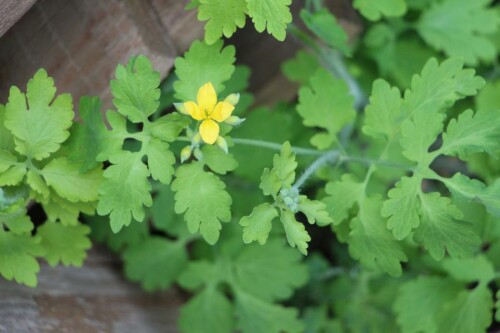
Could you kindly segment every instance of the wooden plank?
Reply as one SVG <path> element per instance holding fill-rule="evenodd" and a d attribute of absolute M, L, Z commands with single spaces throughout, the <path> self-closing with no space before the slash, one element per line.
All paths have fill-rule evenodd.
<path fill-rule="evenodd" d="M 122 333 L 155 333 L 160 332 L 177 333 L 178 309 L 184 300 L 176 290 L 147 294 L 137 285 L 124 280 L 119 261 L 101 247 L 91 250 L 83 268 L 65 267 L 60 266 L 53 268 L 43 265 L 39 277 L 39 287 L 30 288 L 0 279 L 0 333 Z"/>
<path fill-rule="evenodd" d="M 0 37 L 15 23 L 35 4 L 36 0 L 1 0 L 0 9 Z"/>
<path fill-rule="evenodd" d="M 190 44 L 193 38 L 198 37 L 203 33 L 202 25 L 197 23 L 196 18 L 188 13 L 186 19 L 177 19 L 165 26 L 163 14 L 171 18 L 183 17 L 185 13 L 184 9 L 177 0 L 142 1 L 138 0 L 103 0 L 39 0 L 21 20 L 0 39 L 0 101 L 5 102 L 10 85 L 19 85 L 23 91 L 28 80 L 38 68 L 45 68 L 54 79 L 60 91 L 71 93 L 75 99 L 75 105 L 81 95 L 97 95 L 104 99 L 106 108 L 111 106 L 109 82 L 114 76 L 115 65 L 126 63 L 131 55 L 144 54 L 152 60 L 155 68 L 164 76 L 168 73 L 178 52 L 183 52 L 185 47 Z M 185 30 L 190 30 L 190 34 L 185 34 Z M 160 5 L 163 11 L 157 10 Z"/>

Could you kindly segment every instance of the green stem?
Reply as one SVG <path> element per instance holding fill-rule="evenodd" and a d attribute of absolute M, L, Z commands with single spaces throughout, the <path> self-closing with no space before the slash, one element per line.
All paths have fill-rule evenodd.
<path fill-rule="evenodd" d="M 251 146 L 260 147 L 272 150 L 280 151 L 282 147 L 282 144 L 260 140 L 240 138 L 230 138 L 234 143 L 239 144 Z M 323 156 L 325 152 L 314 149 L 296 147 L 292 146 L 291 148 L 294 153 L 298 155 Z M 184 142 L 192 142 L 189 138 L 183 136 L 176 139 Z"/>
<path fill-rule="evenodd" d="M 337 150 L 333 150 L 328 152 L 327 152 L 314 161 L 309 167 L 305 169 L 304 173 L 299 178 L 292 187 L 294 190 L 299 190 L 302 186 L 309 178 L 312 175 L 322 166 L 327 163 L 332 163 L 339 160 L 340 152 Z"/>

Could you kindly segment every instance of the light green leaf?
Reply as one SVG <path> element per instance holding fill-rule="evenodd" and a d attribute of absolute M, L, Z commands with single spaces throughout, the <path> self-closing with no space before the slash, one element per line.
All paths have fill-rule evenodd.
<path fill-rule="evenodd" d="M 18 185 L 24 178 L 27 172 L 26 166 L 22 165 L 17 165 L 10 168 L 6 171 L 1 174 L 0 175 L 0 186 L 11 186 Z"/>
<path fill-rule="evenodd" d="M 134 123 L 145 122 L 150 115 L 157 111 L 159 103 L 160 91 L 159 87 L 160 83 L 160 74 L 153 70 L 151 62 L 147 57 L 143 56 L 131 57 L 127 66 L 119 65 L 115 73 L 117 79 L 110 81 L 111 91 L 114 98 L 112 103 L 117 107 L 118 112 Z"/>
<path fill-rule="evenodd" d="M 182 332 L 191 333 L 232 333 L 234 329 L 233 307 L 229 300 L 219 291 L 215 287 L 211 287 L 204 290 L 193 298 L 186 304 L 182 307 L 180 313 L 179 326 Z"/>
<path fill-rule="evenodd" d="M 297 309 L 291 308 L 286 308 L 282 306 L 268 303 L 252 295 L 242 291 L 236 293 L 236 315 L 238 319 L 237 325 L 239 330 L 243 333 L 279 333 L 283 332 L 292 333 L 298 333 L 303 331 L 303 324 L 298 318 L 298 313 Z"/>
<path fill-rule="evenodd" d="M 303 21 L 309 29 L 329 46 L 340 51 L 345 55 L 350 56 L 350 49 L 347 44 L 348 38 L 347 34 L 343 28 L 338 22 L 335 16 L 327 9 L 324 8 L 315 12 L 311 12 L 304 9 L 299 13 Z"/>
<path fill-rule="evenodd" d="M 141 160 L 141 155 L 129 152 L 124 152 L 119 155 L 114 156 L 111 161 L 113 165 L 106 169 L 104 173 L 105 180 L 102 183 L 99 189 L 100 199 L 97 208 L 98 215 L 105 215 L 110 214 L 110 222 L 113 232 L 118 232 L 122 227 L 130 224 L 132 217 L 138 221 L 143 221 L 145 214 L 143 205 L 147 207 L 152 206 L 151 186 L 147 179 L 150 174 L 145 164 Z"/>
<path fill-rule="evenodd" d="M 254 208 L 251 214 L 242 218 L 239 223 L 243 228 L 243 241 L 247 244 L 252 242 L 257 241 L 262 245 L 266 243 L 267 239 L 272 227 L 272 222 L 278 215 L 278 211 L 272 206 L 268 203 L 264 203 Z"/>
<path fill-rule="evenodd" d="M 287 240 L 291 247 L 296 247 L 302 254 L 307 255 L 308 242 L 311 241 L 311 238 L 306 230 L 304 225 L 296 220 L 293 212 L 287 210 L 281 211 L 281 221 L 283 224 L 286 234 Z"/>
<path fill-rule="evenodd" d="M 266 168 L 262 175 L 260 187 L 265 195 L 271 195 L 275 197 L 281 188 L 287 188 L 291 187 L 295 179 L 295 170 L 297 166 L 297 163 L 295 159 L 295 155 L 292 150 L 289 142 L 287 141 L 282 146 L 280 154 L 275 154 L 273 158 L 273 168 L 270 170 Z"/>
<path fill-rule="evenodd" d="M 365 198 L 359 214 L 359 215 L 352 220 L 351 225 L 351 232 L 349 236 L 349 249 L 351 256 L 370 269 L 378 269 L 388 273 L 392 276 L 400 276 L 402 272 L 401 263 L 408 260 L 402 248 L 400 243 L 395 240 L 386 228 L 385 221 L 380 214 L 382 204 L 379 198 Z"/>
<path fill-rule="evenodd" d="M 420 226 L 415 233 L 415 240 L 423 244 L 425 248 L 429 251 L 432 257 L 437 260 L 441 260 L 445 256 L 445 251 L 452 257 L 469 257 L 481 241 L 477 234 L 473 230 L 473 225 L 467 222 L 459 220 L 463 217 L 462 212 L 455 206 L 451 202 L 449 198 L 443 197 L 438 193 L 428 193 L 420 196 L 422 215 Z"/>
<path fill-rule="evenodd" d="M 295 57 L 290 59 L 283 63 L 281 69 L 283 73 L 290 81 L 299 83 L 302 85 L 306 85 L 309 83 L 310 79 L 316 72 L 320 66 L 319 62 L 315 56 L 305 51 L 301 50 L 296 53 Z"/>
<path fill-rule="evenodd" d="M 2 173 L 6 171 L 13 166 L 17 164 L 18 164 L 17 158 L 13 154 L 6 150 L 0 150 L 0 173 Z"/>
<path fill-rule="evenodd" d="M 150 170 L 152 178 L 164 184 L 168 184 L 171 180 L 174 173 L 175 156 L 169 149 L 169 144 L 153 138 L 147 145 L 145 152 L 147 156 L 147 162 L 149 171 Z"/>
<path fill-rule="evenodd" d="M 229 222 L 231 218 L 231 213 L 230 208 L 232 201 L 230 196 L 225 190 L 225 184 L 216 176 L 212 173 L 203 170 L 203 164 L 200 162 L 183 165 L 176 170 L 176 179 L 172 182 L 171 189 L 176 193 L 175 198 L 176 202 L 175 206 L 175 210 L 177 214 L 185 213 L 184 218 L 187 223 L 190 232 L 195 233 L 199 231 L 206 241 L 210 244 L 215 244 L 218 240 L 221 228 L 221 222 Z"/>
<path fill-rule="evenodd" d="M 401 240 L 407 237 L 413 229 L 418 227 L 420 223 L 420 201 L 418 196 L 421 191 L 421 179 L 417 175 L 410 178 L 404 177 L 398 182 L 397 182 L 395 187 L 388 192 L 389 199 L 384 202 L 381 213 L 385 217 L 389 217 L 387 224 L 388 229 L 391 230 L 395 239 Z"/>
<path fill-rule="evenodd" d="M 127 248 L 123 254 L 125 269 L 125 273 L 128 279 L 139 282 L 146 291 L 150 291 L 169 288 L 186 266 L 188 261 L 187 253 L 183 242 L 176 242 L 160 237 L 148 237 L 145 240 Z"/>
<path fill-rule="evenodd" d="M 12 132 L 15 138 L 16 149 L 19 153 L 37 160 L 41 160 L 48 157 L 60 148 L 60 144 L 66 140 L 69 136 L 69 131 L 74 115 L 71 95 L 67 94 L 63 94 L 55 97 L 56 90 L 53 79 L 47 76 L 46 70 L 40 69 L 28 83 L 26 96 L 16 87 L 12 87 L 9 96 L 9 101 L 6 106 L 6 110 L 5 127 Z"/>
<path fill-rule="evenodd" d="M 217 92 L 221 93 L 224 89 L 223 83 L 229 79 L 235 70 L 234 64 L 235 60 L 235 48 L 232 46 L 223 47 L 223 42 L 219 41 L 210 46 L 200 41 L 195 41 L 191 46 L 189 50 L 185 53 L 183 58 L 180 57 L 175 59 L 175 73 L 179 79 L 174 83 L 175 97 L 182 101 L 196 101 L 197 94 L 200 87 L 211 81 Z"/>
<path fill-rule="evenodd" d="M 438 327 L 437 332 L 471 333 L 472 332 L 486 332 L 492 321 L 492 315 L 493 305 L 492 294 L 486 285 L 480 285 L 472 290 L 464 290 L 450 303 L 448 303 L 440 313 L 437 320 Z"/>
<path fill-rule="evenodd" d="M 234 158 L 232 154 L 228 154 L 218 147 L 213 145 L 206 145 L 202 148 L 203 158 L 202 162 L 204 163 L 213 171 L 220 174 L 225 175 L 227 172 L 235 170 L 238 166 L 238 162 Z"/>
<path fill-rule="evenodd" d="M 397 314 L 397 321 L 401 328 L 403 333 L 418 333 L 422 332 L 431 333 L 437 333 L 436 317 L 446 304 L 453 300 L 462 289 L 460 284 L 447 278 L 426 276 L 415 279 L 405 283 L 400 289 L 394 305 L 394 309 Z"/>
<path fill-rule="evenodd" d="M 434 2 L 430 9 L 424 12 L 419 21 L 417 26 L 417 30 L 424 40 L 435 48 L 444 52 L 451 57 L 463 57 L 468 65 L 475 65 L 480 61 L 491 62 L 496 55 L 495 47 L 488 37 L 488 35 L 495 32 L 500 22 L 499 18 L 496 11 L 490 7 L 492 0 L 443 0 L 445 1 Z"/>
<path fill-rule="evenodd" d="M 72 226 L 66 226 L 59 223 L 47 222 L 37 229 L 37 235 L 41 236 L 41 241 L 40 245 L 44 248 L 45 252 L 44 257 L 51 266 L 55 266 L 60 262 L 66 266 L 82 266 L 83 262 L 86 257 L 86 252 L 92 245 L 88 237 L 90 230 L 88 226 L 80 224 Z"/>
<path fill-rule="evenodd" d="M 379 79 L 374 82 L 370 99 L 370 104 L 367 106 L 365 111 L 366 115 L 363 130 L 364 133 L 374 138 L 384 138 L 387 140 L 391 138 L 397 129 L 397 125 L 401 114 L 401 110 L 402 100 L 400 90 L 396 87 L 391 87 L 386 81 Z"/>
<path fill-rule="evenodd" d="M 491 282 L 495 276 L 495 270 L 492 263 L 483 255 L 480 255 L 473 258 L 460 259 L 454 258 L 446 258 L 443 262 L 443 267 L 456 281 L 462 281 L 467 283 L 478 282 L 486 285 Z"/>
<path fill-rule="evenodd" d="M 433 113 L 427 111 L 423 112 L 413 113 L 413 119 L 408 119 L 402 123 L 401 130 L 402 134 L 400 142 L 403 149 L 403 155 L 410 160 L 427 166 L 429 162 L 426 157 L 429 155 L 429 147 L 435 142 L 438 135 L 442 131 L 444 118 L 444 114 L 438 114 L 436 109 Z"/>
<path fill-rule="evenodd" d="M 411 90 L 407 90 L 404 95 L 403 111 L 402 116 L 407 117 L 417 113 L 434 114 L 438 111 L 443 110 L 454 102 L 467 96 L 473 96 L 477 94 L 478 90 L 484 86 L 485 82 L 481 77 L 475 76 L 475 71 L 472 69 L 463 69 L 463 60 L 459 58 L 451 58 L 446 60 L 439 64 L 436 59 L 431 58 L 426 63 L 420 75 L 415 75 L 412 80 L 411 85 Z"/>
<path fill-rule="evenodd" d="M 291 4 L 292 0 L 246 0 L 248 7 L 248 15 L 251 17 L 257 31 L 262 33 L 267 27 L 267 32 L 275 37 L 278 41 L 283 41 L 286 36 L 286 30 L 287 24 L 292 22 L 292 15 L 289 7 Z"/>
<path fill-rule="evenodd" d="M 338 225 L 348 218 L 350 208 L 364 195 L 364 189 L 363 184 L 356 181 L 353 175 L 347 174 L 342 176 L 340 181 L 331 182 L 327 184 L 325 190 L 328 195 L 323 200 L 326 204 L 326 208 L 332 218 L 335 225 Z"/>
<path fill-rule="evenodd" d="M 353 4 L 354 8 L 358 9 L 364 17 L 372 21 L 377 21 L 383 17 L 399 17 L 404 15 L 407 10 L 407 6 L 405 0 L 379 0 L 375 1 L 369 0 L 354 0 Z"/>
<path fill-rule="evenodd" d="M 309 223 L 312 224 L 316 223 L 321 226 L 327 225 L 332 223 L 333 219 L 331 218 L 326 210 L 326 205 L 324 202 L 316 200 L 310 200 L 305 196 L 301 195 L 299 198 L 299 203 L 298 210 L 305 214 Z"/>
<path fill-rule="evenodd" d="M 284 244 L 281 240 L 274 239 L 268 241 L 264 246 L 256 245 L 246 246 L 234 262 L 235 283 L 245 291 L 263 300 L 269 301 L 282 300 L 288 299 L 293 293 L 293 291 L 306 283 L 308 274 L 306 266 L 301 263 L 303 257 L 295 251 Z"/>
<path fill-rule="evenodd" d="M 29 235 L 18 235 L 0 230 L 0 274 L 7 280 L 13 280 L 31 287 L 35 287 L 37 284 L 37 274 L 40 268 L 38 263 L 35 257 L 43 255 L 43 249 L 40 245 L 40 238 Z"/>
<path fill-rule="evenodd" d="M 475 179 L 471 179 L 461 173 L 457 173 L 451 178 L 440 178 L 452 193 L 453 195 L 470 200 L 478 201 L 484 205 L 490 214 L 497 216 L 500 216 L 500 180 L 496 181 L 488 187 L 480 181 Z"/>
<path fill-rule="evenodd" d="M 329 141 L 336 141 L 335 137 L 342 128 L 353 121 L 356 114 L 353 107 L 354 99 L 349 93 L 349 89 L 345 81 L 339 79 L 335 79 L 330 73 L 323 69 L 319 69 L 311 79 L 311 87 L 303 86 L 299 91 L 299 104 L 297 108 L 298 113 L 302 116 L 304 125 L 311 127 L 318 127 L 326 130 L 331 140 Z M 311 140 L 311 143 L 324 149 L 323 145 L 319 145 L 317 140 Z"/>
<path fill-rule="evenodd" d="M 101 167 L 98 167 L 85 173 L 80 173 L 80 165 L 69 163 L 67 159 L 61 158 L 54 158 L 40 171 L 47 184 L 53 188 L 57 193 L 60 196 L 72 202 L 76 202 L 80 201 L 84 202 L 95 201 L 98 199 L 98 189 L 103 180 Z"/>
<path fill-rule="evenodd" d="M 439 151 L 447 155 L 457 155 L 463 158 L 469 156 L 471 153 L 484 152 L 494 156 L 500 151 L 500 110 L 492 111 L 484 111 L 475 113 L 471 110 L 467 110 L 459 115 L 458 119 L 452 119 L 449 123 L 446 131 L 443 135 L 443 143 Z"/>
<path fill-rule="evenodd" d="M 107 130 L 100 110 L 102 103 L 98 97 L 83 96 L 80 100 L 78 112 L 80 117 L 84 123 L 75 123 L 68 144 L 69 153 L 68 158 L 71 162 L 77 163 L 81 165 L 81 172 L 85 172 L 94 169 L 99 165 L 99 161 L 98 157 L 101 152 L 111 150 L 117 150 L 112 146 L 116 145 L 110 137 L 110 131 Z"/>
<path fill-rule="evenodd" d="M 171 142 L 175 141 L 184 128 L 186 128 L 190 121 L 188 117 L 185 116 L 178 113 L 170 113 L 159 118 L 153 122 L 149 124 L 149 129 L 151 132 L 152 136 L 167 142 Z"/>
<path fill-rule="evenodd" d="M 200 0 L 200 4 L 198 10 L 198 19 L 201 21 L 208 21 L 205 26 L 205 42 L 210 45 L 220 39 L 223 35 L 228 38 L 232 36 L 236 32 L 237 28 L 244 28 L 246 19 L 247 5 L 245 0 Z"/>

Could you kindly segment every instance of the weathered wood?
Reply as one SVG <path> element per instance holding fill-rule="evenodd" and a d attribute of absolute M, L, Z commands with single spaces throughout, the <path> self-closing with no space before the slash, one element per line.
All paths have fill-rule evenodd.
<path fill-rule="evenodd" d="M 0 37 L 15 23 L 33 6 L 36 0 L 0 0 Z"/>
<path fill-rule="evenodd" d="M 183 1 L 173 0 L 128 0 L 124 1 L 116 0 L 39 0 L 23 18 L 0 39 L 0 102 L 5 102 L 10 85 L 18 85 L 24 89 L 27 81 L 38 68 L 45 68 L 53 76 L 60 91 L 69 92 L 78 100 L 81 95 L 96 95 L 104 98 L 106 106 L 110 106 L 109 80 L 113 78 L 114 70 L 119 63 L 126 63 L 131 55 L 144 54 L 152 60 L 155 67 L 164 77 L 172 66 L 176 55 L 187 47 L 193 39 L 201 36 L 203 32 L 202 24 L 196 21 L 193 13 L 185 14 Z"/>
<path fill-rule="evenodd" d="M 175 290 L 151 294 L 147 294 L 137 285 L 125 281 L 118 260 L 101 248 L 91 250 L 83 268 L 65 267 L 60 266 L 53 269 L 43 264 L 39 277 L 39 287 L 30 288 L 0 279 L 0 333 L 145 333 L 177 333 L 177 323 L 179 306 L 184 300 Z"/>

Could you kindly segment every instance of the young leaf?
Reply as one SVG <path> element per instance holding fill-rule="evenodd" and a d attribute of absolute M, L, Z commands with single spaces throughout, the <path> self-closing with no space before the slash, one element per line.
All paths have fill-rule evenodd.
<path fill-rule="evenodd" d="M 353 106 L 354 98 L 350 95 L 348 85 L 342 80 L 334 78 L 330 73 L 323 69 L 319 69 L 311 79 L 311 87 L 305 86 L 299 90 L 299 104 L 297 108 L 298 113 L 302 116 L 304 125 L 311 127 L 317 127 L 325 129 L 328 135 L 326 139 L 319 140 L 320 137 L 318 133 L 311 139 L 311 143 L 321 149 L 327 148 L 336 140 L 336 136 L 341 129 L 346 125 L 352 122 L 356 114 Z"/>
<path fill-rule="evenodd" d="M 298 318 L 298 313 L 297 309 L 290 308 L 286 308 L 282 306 L 268 303 L 246 292 L 238 291 L 236 298 L 236 315 L 238 319 L 237 326 L 242 333 L 278 333 L 282 332 L 295 333 L 303 332 L 303 324 Z"/>
<path fill-rule="evenodd" d="M 45 159 L 60 148 L 61 143 L 65 141 L 69 136 L 69 131 L 74 115 L 71 95 L 67 94 L 63 94 L 55 97 L 56 90 L 53 79 L 48 76 L 46 70 L 40 69 L 28 83 L 26 96 L 16 87 L 12 87 L 9 96 L 9 101 L 6 106 L 6 111 L 5 126 L 15 137 L 16 150 L 21 154 L 39 160 Z"/>
<path fill-rule="evenodd" d="M 488 35 L 495 32 L 500 21 L 496 10 L 490 7 L 492 0 L 477 0 L 473 1 L 465 0 L 446 0 L 433 3 L 430 10 L 424 12 L 417 26 L 417 30 L 424 40 L 435 48 L 444 51 L 449 57 L 462 57 L 468 65 L 475 65 L 480 61 L 485 61 L 489 62 L 493 60 L 496 54 L 495 46 L 488 37 Z"/>
<path fill-rule="evenodd" d="M 6 280 L 13 280 L 31 287 L 35 287 L 37 284 L 37 274 L 40 268 L 38 263 L 35 257 L 43 255 L 44 251 L 40 244 L 40 238 L 29 235 L 18 235 L 0 230 L 0 273 Z"/>
<path fill-rule="evenodd" d="M 458 333 L 485 332 L 492 322 L 492 314 L 493 306 L 492 293 L 485 284 L 481 284 L 472 290 L 462 290 L 452 302 L 447 304 L 438 316 L 437 323 L 437 332 L 454 332 Z"/>
<path fill-rule="evenodd" d="M 420 223 L 420 206 L 419 193 L 421 193 L 421 178 L 414 176 L 410 178 L 404 177 L 397 183 L 395 187 L 388 192 L 389 199 L 384 202 L 381 213 L 383 217 L 389 217 L 387 225 L 389 230 L 392 230 L 394 238 L 401 240 L 407 237 L 413 229 L 418 227 Z"/>
<path fill-rule="evenodd" d="M 202 21 L 208 21 L 205 26 L 205 41 L 209 46 L 219 40 L 223 35 L 228 38 L 232 36 L 237 29 L 245 26 L 247 7 L 246 0 L 200 0 L 200 4 L 198 10 L 198 19 Z"/>
<path fill-rule="evenodd" d="M 354 8 L 358 9 L 364 17 L 372 21 L 376 21 L 381 20 L 382 16 L 389 17 L 399 17 L 404 15 L 407 10 L 407 6 L 405 0 L 379 0 L 375 1 L 369 0 L 354 0 L 353 4 Z"/>
<path fill-rule="evenodd" d="M 316 223 L 321 226 L 327 225 L 332 223 L 333 221 L 326 210 L 326 204 L 321 201 L 308 199 L 307 196 L 301 195 L 299 198 L 299 203 L 298 210 L 305 214 L 309 223 L 312 224 Z"/>
<path fill-rule="evenodd" d="M 230 206 L 232 201 L 230 196 L 225 190 L 225 184 L 221 181 L 212 173 L 203 170 L 203 164 L 199 161 L 179 167 L 176 172 L 176 178 L 172 183 L 171 188 L 176 193 L 175 198 L 176 202 L 175 206 L 175 210 L 177 214 L 185 213 L 184 218 L 191 233 L 199 232 L 209 244 L 215 244 L 219 237 L 221 227 L 221 222 L 229 222 L 231 218 Z"/>
<path fill-rule="evenodd" d="M 443 135 L 443 143 L 439 151 L 447 155 L 457 155 L 463 158 L 470 155 L 471 153 L 484 152 L 494 156 L 497 154 L 500 149 L 498 142 L 500 141 L 500 111 L 487 111 L 474 113 L 472 110 L 467 110 L 459 115 L 457 119 L 452 119 L 449 123 L 446 131 Z"/>
<path fill-rule="evenodd" d="M 458 293 L 462 290 L 462 286 L 454 281 L 447 278 L 425 276 L 407 282 L 399 289 L 399 293 L 394 305 L 394 309 L 397 314 L 397 321 L 401 328 L 403 333 L 437 332 L 437 326 L 436 319 L 437 315 L 444 307 L 448 303 L 454 299 Z M 426 321 L 421 319 L 426 317 Z"/>
<path fill-rule="evenodd" d="M 248 15 L 251 17 L 257 31 L 262 32 L 267 28 L 267 32 L 275 37 L 278 41 L 283 41 L 286 36 L 286 28 L 287 24 L 292 22 L 292 15 L 290 11 L 291 0 L 246 0 L 248 7 Z"/>
<path fill-rule="evenodd" d="M 354 204 L 362 198 L 364 189 L 362 183 L 357 182 L 353 176 L 348 174 L 342 176 L 341 181 L 331 182 L 327 184 L 325 190 L 328 196 L 323 199 L 326 205 L 326 209 L 332 217 L 334 225 L 338 225 L 344 221 L 349 216 L 349 211 Z"/>
<path fill-rule="evenodd" d="M 350 56 L 350 49 L 347 43 L 348 37 L 344 29 L 339 24 L 335 16 L 331 14 L 329 10 L 324 8 L 312 13 L 306 10 L 303 10 L 299 13 L 302 19 L 308 28 L 312 31 L 329 46 L 334 49 L 337 49 L 345 55 Z"/>
<path fill-rule="evenodd" d="M 229 300 L 213 286 L 205 289 L 200 293 L 188 301 L 188 303 L 181 308 L 179 326 L 183 332 L 192 333 L 230 333 L 234 331 L 233 307 Z"/>
<path fill-rule="evenodd" d="M 366 134 L 374 138 L 384 138 L 387 140 L 391 138 L 397 129 L 398 119 L 400 117 L 402 101 L 401 94 L 398 88 L 390 86 L 386 81 L 379 79 L 374 82 L 370 99 L 370 103 L 366 108 L 366 117 L 364 122 L 363 131 Z"/>
<path fill-rule="evenodd" d="M 103 179 L 101 168 L 96 168 L 85 173 L 80 173 L 81 165 L 69 163 L 67 159 L 61 158 L 55 158 L 48 163 L 41 171 L 41 174 L 49 186 L 50 186 L 55 190 L 58 195 L 72 202 L 83 202 L 96 201 L 98 198 L 98 189 Z"/>
<path fill-rule="evenodd" d="M 239 223 L 243 228 L 243 241 L 248 244 L 252 242 L 257 241 L 262 245 L 266 243 L 267 239 L 272 227 L 272 222 L 278 215 L 278 211 L 274 207 L 267 203 L 263 203 L 253 209 L 252 213 L 248 216 L 244 216 Z"/>
<path fill-rule="evenodd" d="M 366 198 L 360 210 L 360 214 L 352 220 L 352 230 L 349 236 L 349 250 L 352 256 L 370 269 L 379 269 L 393 276 L 400 276 L 402 272 L 401 263 L 408 260 L 400 244 L 394 240 L 390 232 L 386 229 L 385 222 L 380 213 L 382 202 L 377 198 Z"/>
<path fill-rule="evenodd" d="M 114 96 L 113 102 L 119 112 L 129 120 L 134 123 L 145 122 L 150 115 L 157 111 L 159 103 L 160 91 L 159 87 L 160 83 L 160 74 L 153 70 L 151 61 L 146 56 L 139 56 L 131 59 L 126 67 L 122 65 L 118 66 L 115 73 L 117 79 L 110 81 L 112 95 Z"/>
<path fill-rule="evenodd" d="M 223 150 L 216 146 L 210 145 L 206 145 L 202 148 L 203 158 L 202 162 L 203 162 L 213 171 L 219 174 L 225 175 L 227 172 L 235 170 L 238 166 L 238 162 L 234 158 L 232 154 L 226 154 Z"/>
<path fill-rule="evenodd" d="M 40 245 L 44 248 L 45 252 L 44 257 L 51 266 L 55 266 L 60 262 L 66 266 L 82 266 L 83 262 L 86 257 L 86 252 L 92 245 L 88 237 L 90 230 L 88 226 L 80 224 L 72 226 L 66 226 L 59 223 L 48 222 L 37 229 L 37 234 L 41 237 L 41 241 Z"/>
<path fill-rule="evenodd" d="M 219 41 L 210 46 L 200 41 L 195 41 L 191 46 L 189 50 L 185 53 L 183 58 L 180 57 L 175 59 L 175 73 L 179 79 L 174 83 L 175 97 L 182 101 L 196 101 L 198 91 L 200 87 L 210 81 L 218 93 L 222 92 L 225 89 L 223 83 L 229 79 L 235 70 L 234 61 L 235 63 L 235 48 L 231 46 L 223 48 L 223 42 Z"/>
<path fill-rule="evenodd" d="M 296 247 L 302 254 L 307 255 L 308 242 L 312 239 L 311 238 L 306 230 L 304 225 L 296 220 L 293 212 L 284 209 L 281 213 L 281 221 L 283 224 L 286 234 L 288 242 L 291 247 Z"/>
<path fill-rule="evenodd" d="M 445 250 L 451 257 L 466 257 L 471 255 L 475 248 L 479 245 L 481 241 L 477 234 L 473 230 L 473 226 L 467 222 L 459 220 L 463 217 L 462 212 L 454 205 L 452 204 L 450 199 L 439 195 L 439 193 L 429 193 L 420 196 L 421 200 L 422 217 L 420 226 L 415 233 L 415 239 L 424 245 L 434 259 L 441 260 L 445 254 Z"/>
<path fill-rule="evenodd" d="M 126 275 L 130 280 L 140 282 L 142 286 L 145 290 L 150 291 L 169 288 L 186 266 L 188 259 L 184 243 L 179 241 L 175 242 L 161 237 L 148 237 L 145 240 L 127 248 L 123 254 Z"/>
<path fill-rule="evenodd" d="M 110 222 L 112 230 L 116 233 L 124 226 L 128 226 L 133 218 L 138 221 L 143 221 L 145 214 L 143 206 L 148 207 L 152 205 L 151 186 L 147 179 L 150 173 L 144 163 L 142 162 L 140 154 L 128 152 L 122 152 L 121 154 L 115 155 L 111 161 L 114 164 L 108 168 L 104 173 L 105 179 L 99 189 L 100 200 L 97 207 L 97 211 L 99 215 L 105 215 L 110 214 Z"/>
<path fill-rule="evenodd" d="M 235 267 L 234 272 L 237 285 L 242 289 L 261 299 L 268 301 L 283 300 L 289 298 L 292 294 L 294 290 L 306 283 L 307 279 L 307 271 L 305 266 L 301 262 L 302 256 L 288 247 L 280 240 L 273 239 L 267 242 L 265 246 L 254 245 L 245 247 L 234 263 Z"/>

